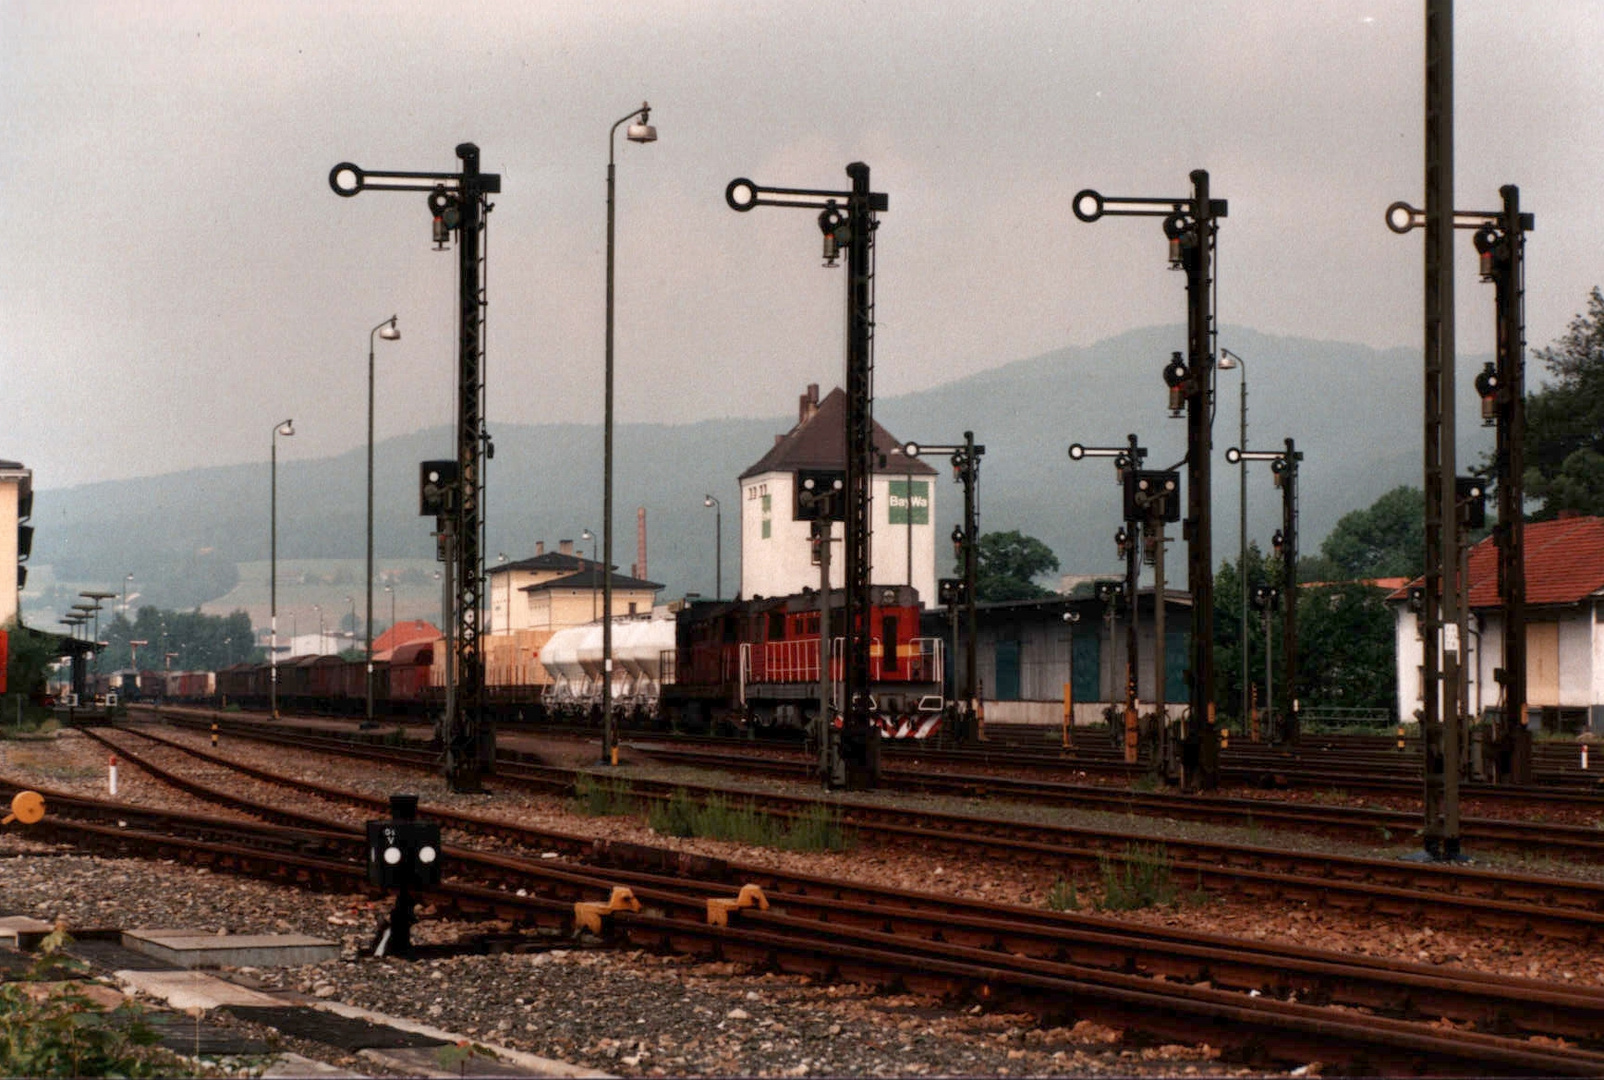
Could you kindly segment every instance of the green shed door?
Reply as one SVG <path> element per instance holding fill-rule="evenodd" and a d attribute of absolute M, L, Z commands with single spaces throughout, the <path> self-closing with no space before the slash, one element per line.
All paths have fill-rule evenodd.
<path fill-rule="evenodd" d="M 1185 679 L 1185 673 L 1189 663 L 1189 630 L 1166 628 L 1166 652 L 1165 663 L 1166 671 L 1165 690 L 1167 703 L 1183 703 L 1189 700 L 1190 692 Z"/>
<path fill-rule="evenodd" d="M 995 656 L 995 686 L 993 690 L 993 699 L 1001 701 L 1017 701 L 1020 696 L 1020 644 L 1017 640 L 997 642 Z"/>
<path fill-rule="evenodd" d="M 1073 667 L 1072 686 L 1074 702 L 1091 702 L 1101 700 L 1100 639 L 1095 633 L 1075 634 L 1072 640 L 1072 663 Z"/>

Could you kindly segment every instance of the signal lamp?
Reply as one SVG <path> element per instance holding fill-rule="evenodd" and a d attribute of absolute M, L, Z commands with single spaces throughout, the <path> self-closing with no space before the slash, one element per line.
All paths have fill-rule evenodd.
<path fill-rule="evenodd" d="M 1187 380 L 1189 372 L 1180 352 L 1172 352 L 1172 360 L 1163 368 L 1163 378 L 1169 389 L 1169 407 L 1173 415 L 1180 415 L 1184 405 L 1185 390 L 1184 385 Z"/>
<path fill-rule="evenodd" d="M 1473 245 L 1478 253 L 1480 278 L 1484 282 L 1492 282 L 1495 278 L 1495 255 L 1499 237 L 1497 231 L 1490 225 L 1484 225 L 1473 234 Z"/>
<path fill-rule="evenodd" d="M 1184 269 L 1183 239 L 1187 231 L 1186 217 L 1179 213 L 1174 213 L 1164 218 L 1163 229 L 1169 243 L 1169 263 L 1172 270 Z"/>
<path fill-rule="evenodd" d="M 1481 398 L 1481 413 L 1484 426 L 1492 426 L 1496 423 L 1497 397 L 1500 385 L 1495 366 L 1492 362 L 1487 362 L 1482 371 L 1475 379 L 1475 387 Z"/>

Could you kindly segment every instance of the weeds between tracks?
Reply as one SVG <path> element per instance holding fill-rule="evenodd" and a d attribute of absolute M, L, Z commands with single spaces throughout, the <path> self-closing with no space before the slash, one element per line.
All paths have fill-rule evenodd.
<path fill-rule="evenodd" d="M 628 782 L 619 778 L 599 781 L 582 773 L 574 783 L 575 810 L 589 816 L 633 816 L 644 811 L 648 825 L 659 834 L 680 837 L 701 837 L 797 851 L 839 851 L 848 849 L 853 842 L 837 811 L 821 805 L 812 806 L 795 816 L 775 816 L 762 811 L 750 800 L 734 801 L 716 793 L 702 802 L 683 789 L 676 789 L 666 801 L 640 803 Z"/>

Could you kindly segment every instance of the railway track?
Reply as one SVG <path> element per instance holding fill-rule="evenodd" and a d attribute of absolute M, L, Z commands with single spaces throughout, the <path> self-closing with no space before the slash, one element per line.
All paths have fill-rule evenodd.
<path fill-rule="evenodd" d="M 1586 942 L 1604 939 L 1604 885 L 1545 876 L 1493 872 L 1476 868 L 1282 850 L 1268 847 L 1169 837 L 1159 842 L 1173 880 L 1202 890 L 1268 901 L 1287 901 L 1428 923 L 1477 926 L 1490 930 Z M 772 816 L 801 818 L 826 805 L 846 829 L 884 843 L 913 845 L 924 850 L 970 853 L 1048 867 L 1069 876 L 1097 876 L 1106 864 L 1139 869 L 1154 857 L 1133 845 L 1130 834 L 1121 830 L 1077 828 L 901 808 L 854 800 L 765 793 L 753 793 L 753 800 Z M 506 762 L 497 768 L 501 782 L 525 784 L 545 794 L 571 792 L 580 771 Z M 730 794 L 727 784 L 702 786 L 637 779 L 629 781 L 629 795 L 643 802 L 669 799 L 678 791 L 702 798 Z M 409 767 L 434 769 L 415 749 L 387 759 L 376 747 L 360 751 L 348 744 L 328 747 Z M 245 770 L 262 779 L 338 799 L 345 795 L 255 769 Z M 274 739 L 308 750 L 308 737 L 276 729 L 267 733 Z M 226 759 L 169 742 L 176 749 L 225 767 L 241 768 Z M 436 812 L 443 824 L 473 819 L 443 808 Z M 146 739 L 166 741 L 144 731 Z"/>
<path fill-rule="evenodd" d="M 1147 792 L 1072 782 L 888 767 L 881 769 L 882 784 L 900 789 L 955 796 L 987 796 L 1080 809 L 1300 832 L 1372 843 L 1381 838 L 1413 836 L 1421 829 L 1421 814 L 1393 810 L 1297 804 L 1211 794 L 1201 796 L 1164 792 Z M 1577 861 L 1604 862 L 1604 828 L 1462 816 L 1462 838 L 1476 846 Z M 688 749 L 673 745 L 631 742 L 629 747 L 663 762 L 756 773 L 804 782 L 815 775 L 813 763 L 796 756 L 781 758 L 729 750 Z"/>
<path fill-rule="evenodd" d="M 455 878 L 424 898 L 461 915 L 491 915 L 566 938 L 578 932 L 578 903 L 595 903 L 626 887 L 633 898 L 591 925 L 612 940 L 995 1002 L 1015 999 L 1045 1013 L 1082 1017 L 1167 1038 L 1203 1041 L 1282 1061 L 1341 1061 L 1360 1068 L 1595 1075 L 1604 1069 L 1597 1035 L 1604 1030 L 1604 993 L 1512 979 L 1218 937 L 1130 927 L 1105 919 L 891 890 L 700 859 L 687 864 L 675 853 L 529 831 L 534 848 L 559 847 L 570 859 L 531 859 L 451 845 L 444 852 Z M 365 881 L 365 835 L 355 827 L 280 827 L 175 813 L 48 792 L 57 838 L 127 853 L 132 851 L 325 887 L 360 889 Z M 728 900 L 744 884 L 759 884 L 765 903 L 721 907 L 724 925 L 710 915 L 709 900 Z M 234 799 L 234 809 L 269 816 L 296 816 L 297 809 Z M 1531 1041 L 1520 1034 L 1589 1042 L 1580 1048 Z"/>

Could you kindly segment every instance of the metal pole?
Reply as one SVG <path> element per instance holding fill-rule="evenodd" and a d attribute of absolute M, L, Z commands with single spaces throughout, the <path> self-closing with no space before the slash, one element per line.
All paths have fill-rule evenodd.
<path fill-rule="evenodd" d="M 374 429 L 375 335 L 387 325 L 394 331 L 397 316 L 393 316 L 370 329 L 370 344 L 368 360 L 366 494 L 366 560 L 365 717 L 370 723 L 373 719 L 373 677 L 372 638 L 374 485 L 373 481 Z"/>
<path fill-rule="evenodd" d="M 963 478 L 965 506 L 965 561 L 964 565 L 966 616 L 965 657 L 965 691 L 969 711 L 971 736 L 978 739 L 980 735 L 978 720 L 977 651 L 978 629 L 977 603 L 978 575 L 978 512 L 976 504 L 978 473 L 978 459 L 972 431 L 965 431 Z"/>
<path fill-rule="evenodd" d="M 603 723 L 603 763 L 617 765 L 616 734 L 612 712 L 612 682 L 613 660 L 612 645 L 613 485 L 614 410 L 615 174 L 614 138 L 618 127 L 628 121 L 648 114 L 648 106 L 644 105 L 614 123 L 610 129 L 607 177 L 604 408 L 604 511 L 603 548 L 603 676 L 602 695 Z"/>
<path fill-rule="evenodd" d="M 1163 512 L 1157 508 L 1160 504 L 1150 504 L 1148 526 L 1152 539 L 1154 558 L 1154 686 L 1155 720 L 1159 750 L 1155 765 L 1168 773 L 1174 765 L 1175 742 L 1167 716 L 1167 689 L 1165 685 L 1167 653 L 1166 641 L 1165 564 L 1165 542 Z"/>
<path fill-rule="evenodd" d="M 831 624 L 830 615 L 831 597 L 830 574 L 831 522 L 826 514 L 822 519 L 813 522 L 812 527 L 819 546 L 820 581 L 819 592 L 820 614 L 819 659 L 820 666 L 818 709 L 819 764 L 822 786 L 827 792 L 845 781 L 836 775 L 836 759 L 831 711 Z"/>
<path fill-rule="evenodd" d="M 1294 440 L 1290 437 L 1285 440 L 1284 468 L 1281 473 L 1283 500 L 1282 550 L 1283 562 L 1283 658 L 1284 682 L 1283 731 L 1286 743 L 1297 744 L 1300 736 L 1295 682 L 1297 657 L 1297 603 L 1298 515 L 1297 496 L 1298 464 L 1301 454 L 1295 448 Z"/>
<path fill-rule="evenodd" d="M 1250 651 L 1248 637 L 1248 580 L 1246 570 L 1247 486 L 1246 459 L 1239 463 L 1239 550 L 1238 575 L 1240 580 L 1241 606 L 1241 701 L 1245 720 L 1248 707 L 1248 689 L 1250 682 Z M 1246 416 L 1247 393 L 1245 360 L 1237 356 L 1241 371 L 1239 405 L 1239 447 L 1244 451 L 1248 450 Z"/>
<path fill-rule="evenodd" d="M 1454 179 L 1452 31 L 1452 0 L 1426 0 L 1425 173 L 1425 466 L 1424 470 L 1426 565 L 1424 612 L 1424 706 L 1425 792 L 1424 851 L 1430 858 L 1454 858 L 1460 850 L 1458 794 L 1460 644 L 1458 640 L 1460 601 L 1457 568 L 1458 526 L 1455 484 L 1453 202 Z M 1441 683 L 1438 679 L 1438 647 L 1441 651 Z"/>
<path fill-rule="evenodd" d="M 870 166 L 862 162 L 851 162 L 845 169 L 853 184 L 848 202 L 846 395 L 848 404 L 845 420 L 846 469 L 845 558 L 845 652 L 843 753 L 847 758 L 847 787 L 874 789 L 879 781 L 879 731 L 873 724 L 869 690 L 870 674 L 871 491 L 875 451 L 873 440 L 873 361 L 872 352 L 874 304 L 873 234 L 876 224 L 871 204 Z"/>
<path fill-rule="evenodd" d="M 609 135 L 609 155 L 607 173 L 604 414 L 604 483 L 602 636 L 603 640 L 602 707 L 603 740 L 602 751 L 603 764 L 616 764 L 616 750 L 612 711 L 612 594 L 611 569 L 613 557 L 613 445 L 614 361 L 613 357 L 615 230 L 615 169 L 613 136 L 618 125 L 614 123 Z"/>
<path fill-rule="evenodd" d="M 1187 734 L 1188 758 L 1196 754 L 1196 774 L 1190 767 L 1183 770 L 1183 786 L 1213 788 L 1218 784 L 1218 743 L 1215 722 L 1213 641 L 1213 576 L 1211 530 L 1211 423 L 1213 391 L 1212 312 L 1212 259 L 1217 216 L 1224 216 L 1225 206 L 1211 203 L 1208 172 L 1200 169 L 1189 174 L 1194 187 L 1195 251 L 1187 263 L 1188 311 L 1188 365 L 1192 379 L 1187 397 L 1188 467 L 1187 541 L 1188 545 L 1188 586 L 1192 599 L 1189 714 Z"/>
<path fill-rule="evenodd" d="M 1496 459 L 1499 464 L 1498 554 L 1499 586 L 1504 612 L 1505 727 L 1510 748 L 1510 778 L 1517 783 L 1530 783 L 1530 733 L 1527 706 L 1526 590 L 1525 586 L 1523 488 L 1525 437 L 1524 379 L 1524 233 L 1535 224 L 1531 217 L 1520 212 L 1518 186 L 1501 186 L 1503 245 L 1496 281 L 1499 394 Z"/>

